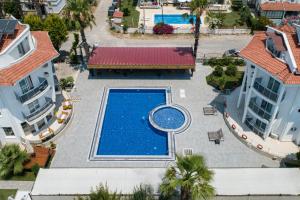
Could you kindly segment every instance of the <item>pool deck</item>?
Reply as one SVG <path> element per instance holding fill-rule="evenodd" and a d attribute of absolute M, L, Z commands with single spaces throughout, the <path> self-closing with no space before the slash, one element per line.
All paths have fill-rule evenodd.
<path fill-rule="evenodd" d="M 121 74 L 116 75 L 104 74 L 95 78 L 89 78 L 87 70 L 80 73 L 76 83 L 76 88 L 72 94 L 73 98 L 78 99 L 74 104 L 74 114 L 73 119 L 69 127 L 57 141 L 57 152 L 52 162 L 51 167 L 118 167 L 168 167 L 171 161 L 89 161 L 88 159 L 95 128 L 101 100 L 103 93 L 105 87 L 150 87 L 167 86 L 171 87 L 172 93 L 172 102 L 184 107 L 190 112 L 192 121 L 188 129 L 181 133 L 175 135 L 176 153 L 181 154 L 185 148 L 192 148 L 194 154 L 199 153 L 205 156 L 208 166 L 216 168 L 225 167 L 260 167 L 263 165 L 273 167 L 279 167 L 279 161 L 274 161 L 252 150 L 239 141 L 228 129 L 220 112 L 217 116 L 203 116 L 203 107 L 213 104 L 217 106 L 221 111 L 224 97 L 218 93 L 211 87 L 206 84 L 205 77 L 213 70 L 209 67 L 198 64 L 193 77 L 186 75 L 173 73 L 157 75 L 143 74 L 136 75 L 132 74 L 125 76 Z M 224 133 L 224 139 L 219 146 L 208 140 L 207 131 L 215 131 L 222 128 Z"/>

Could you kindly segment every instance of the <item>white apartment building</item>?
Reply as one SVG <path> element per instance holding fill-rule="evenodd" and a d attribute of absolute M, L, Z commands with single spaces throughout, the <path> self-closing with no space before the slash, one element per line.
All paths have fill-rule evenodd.
<path fill-rule="evenodd" d="M 37 134 L 40 130 L 45 129 L 47 125 L 53 118 L 56 98 L 55 89 L 55 83 L 54 79 L 55 73 L 52 60 L 58 56 L 58 52 L 53 47 L 47 32 L 39 31 L 31 32 L 29 25 L 23 24 L 14 19 L 1 19 L 0 22 L 0 108 L 0 144 L 27 142 L 23 140 L 27 134 Z"/>
<path fill-rule="evenodd" d="M 300 143 L 300 25 L 291 26 L 286 25 L 277 29 L 268 27 L 266 32 L 259 32 L 255 34 L 252 40 L 239 54 L 243 57 L 246 63 L 246 68 L 239 96 L 237 107 L 242 108 L 243 112 L 242 122 L 246 124 L 254 133 L 264 138 L 271 137 L 276 138 L 281 141 L 293 141 L 299 145 Z"/>
<path fill-rule="evenodd" d="M 280 24 L 282 20 L 283 19 L 290 16 L 298 16 L 300 12 L 300 0 L 251 0 L 247 2 L 253 5 L 254 5 L 257 11 L 261 16 L 265 16 L 272 20 L 275 24 Z"/>
<path fill-rule="evenodd" d="M 65 6 L 66 4 L 66 0 L 42 0 L 41 2 L 40 0 L 41 6 L 41 11 L 43 15 L 52 14 L 52 13 L 56 14 L 60 13 Z M 31 1 L 25 0 L 21 0 L 21 2 L 22 10 L 25 12 L 36 12 L 36 9 L 34 3 Z"/>

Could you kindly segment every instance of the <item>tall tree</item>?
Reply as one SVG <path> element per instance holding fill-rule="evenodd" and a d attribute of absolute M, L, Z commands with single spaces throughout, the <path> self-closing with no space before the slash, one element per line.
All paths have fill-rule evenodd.
<path fill-rule="evenodd" d="M 23 18 L 23 13 L 21 4 L 20 0 L 4 0 L 6 1 L 2 1 L 3 10 L 5 14 L 10 14 L 14 16 L 15 18 L 19 19 Z"/>
<path fill-rule="evenodd" d="M 195 29 L 194 34 L 194 40 L 195 38 L 194 45 L 194 55 L 196 58 L 199 43 L 200 29 L 200 24 L 204 22 L 201 22 L 201 16 L 203 12 L 207 7 L 208 5 L 208 1 L 206 0 L 192 0 L 189 6 L 191 10 L 191 15 L 195 15 L 196 17 Z"/>
<path fill-rule="evenodd" d="M 63 42 L 66 41 L 68 33 L 66 24 L 64 22 L 59 16 L 54 14 L 49 14 L 51 15 L 48 15 L 44 22 L 44 30 L 48 31 L 48 33 L 53 44 L 56 49 L 59 50 L 60 47 Z"/>
<path fill-rule="evenodd" d="M 13 145 L 6 145 L 1 149 L 0 154 L 0 176 L 3 177 L 7 177 L 13 174 L 14 176 L 23 172 L 23 164 L 28 158 L 28 156 L 26 152 L 21 150 L 19 146 L 15 144 L 11 144 Z"/>
<path fill-rule="evenodd" d="M 214 196 L 214 188 L 210 184 L 213 177 L 213 172 L 209 170 L 206 166 L 204 159 L 201 155 L 193 155 L 184 157 L 176 155 L 177 159 L 175 165 L 168 168 L 163 179 L 163 183 L 162 183 L 160 188 L 163 195 L 168 196 L 174 192 L 177 188 L 181 188 L 180 189 L 181 200 L 189 200 L 208 199 Z"/>
<path fill-rule="evenodd" d="M 88 45 L 84 30 L 85 27 L 89 27 L 92 28 L 95 23 L 95 18 L 93 14 L 91 9 L 91 5 L 89 1 L 83 0 L 67 0 L 67 4 L 65 8 L 65 15 L 71 19 L 76 25 L 76 28 L 79 29 L 82 41 L 82 44 L 85 51 L 86 56 L 89 57 L 89 45 Z"/>
<path fill-rule="evenodd" d="M 24 23 L 29 25 L 30 26 L 30 30 L 33 31 L 39 31 L 43 30 L 44 27 L 42 19 L 38 16 L 33 14 L 27 14 L 24 18 Z"/>

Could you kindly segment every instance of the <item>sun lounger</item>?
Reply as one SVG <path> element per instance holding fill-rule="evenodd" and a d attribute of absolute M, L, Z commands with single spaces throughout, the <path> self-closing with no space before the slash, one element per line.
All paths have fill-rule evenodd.
<path fill-rule="evenodd" d="M 214 141 L 218 140 L 219 141 L 224 141 L 224 135 L 222 129 L 220 129 L 217 131 L 208 132 L 208 135 L 209 141 Z"/>
<path fill-rule="evenodd" d="M 217 115 L 217 109 L 214 107 L 203 107 L 204 116 L 205 115 Z"/>

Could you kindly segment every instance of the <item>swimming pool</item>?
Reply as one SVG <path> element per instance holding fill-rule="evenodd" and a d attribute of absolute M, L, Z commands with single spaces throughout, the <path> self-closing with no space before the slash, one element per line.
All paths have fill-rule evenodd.
<path fill-rule="evenodd" d="M 190 20 L 193 19 L 193 20 L 195 24 L 196 18 L 196 16 L 191 16 L 187 18 L 183 17 L 183 15 L 181 14 L 170 14 L 166 15 L 156 14 L 154 16 L 154 23 L 156 24 L 162 22 L 164 22 L 166 24 L 191 24 Z"/>
<path fill-rule="evenodd" d="M 98 119 L 98 124 L 96 127 L 94 141 L 95 139 L 93 158 L 99 158 L 112 157 L 116 158 L 125 157 L 132 157 L 136 158 L 141 157 L 147 157 L 151 156 L 155 157 L 160 156 L 169 157 L 170 155 L 169 149 L 171 145 L 171 139 L 169 133 L 153 128 L 149 121 L 148 117 L 151 110 L 158 106 L 169 102 L 169 88 L 128 88 L 124 89 L 116 88 L 110 88 L 105 93 L 102 110 Z"/>

